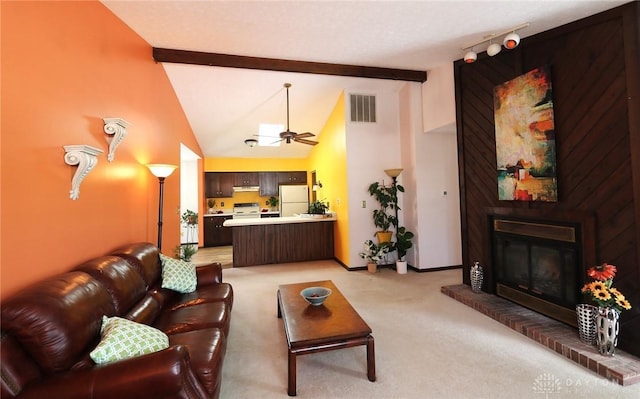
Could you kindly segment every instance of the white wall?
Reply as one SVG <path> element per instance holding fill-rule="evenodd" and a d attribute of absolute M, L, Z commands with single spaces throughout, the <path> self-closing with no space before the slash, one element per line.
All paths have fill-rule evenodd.
<path fill-rule="evenodd" d="M 427 81 L 422 86 L 423 104 L 423 121 L 425 128 L 425 133 L 418 135 L 415 142 L 416 160 L 417 200 L 417 223 L 419 227 L 418 247 L 420 251 L 415 266 L 421 269 L 461 265 L 462 255 L 456 129 L 455 118 L 455 91 L 452 65 L 447 64 L 429 71 Z"/>
<path fill-rule="evenodd" d="M 200 213 L 200 202 L 198 192 L 198 162 L 199 156 L 181 143 L 180 182 L 180 215 L 188 209 Z M 181 225 L 181 243 L 195 242 L 199 242 L 199 234 L 198 229 L 191 229 L 188 237 L 186 228 Z"/>
<path fill-rule="evenodd" d="M 398 119 L 398 93 L 394 91 L 372 91 L 365 93 L 360 90 L 353 93 L 361 94 L 371 94 L 376 96 L 377 116 L 377 123 L 351 123 L 348 116 L 350 113 L 348 100 L 350 92 L 346 89 L 345 96 L 346 131 L 348 203 L 349 215 L 349 258 L 347 263 L 349 267 L 365 266 L 367 262 L 357 255 L 363 250 L 364 241 L 368 239 L 376 240 L 373 235 L 376 230 L 372 218 L 372 212 L 377 203 L 369 194 L 367 190 L 369 185 L 376 181 L 388 184 L 392 180 L 384 173 L 384 169 L 397 168 L 401 166 L 400 153 L 400 141 Z M 364 200 L 366 204 L 366 208 L 361 207 Z"/>

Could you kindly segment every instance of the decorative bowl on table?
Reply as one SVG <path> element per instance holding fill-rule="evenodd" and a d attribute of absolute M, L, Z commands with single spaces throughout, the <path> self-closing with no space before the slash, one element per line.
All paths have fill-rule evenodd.
<path fill-rule="evenodd" d="M 307 287 L 300 292 L 301 296 L 310 304 L 314 306 L 322 305 L 325 300 L 330 296 L 332 292 L 331 289 L 323 287 Z"/>

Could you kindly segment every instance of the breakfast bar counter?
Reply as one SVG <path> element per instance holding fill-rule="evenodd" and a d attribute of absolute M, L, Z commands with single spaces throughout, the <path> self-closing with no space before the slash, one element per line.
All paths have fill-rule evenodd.
<path fill-rule="evenodd" d="M 329 217 L 293 216 L 291 217 L 255 218 L 241 219 L 231 219 L 224 222 L 224 227 L 232 227 L 233 241 L 233 266 L 235 267 L 330 259 L 334 259 L 334 227 L 335 217 Z"/>

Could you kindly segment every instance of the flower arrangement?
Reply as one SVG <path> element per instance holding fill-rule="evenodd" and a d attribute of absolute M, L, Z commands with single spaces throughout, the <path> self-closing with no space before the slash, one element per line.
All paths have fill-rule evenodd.
<path fill-rule="evenodd" d="M 612 286 L 615 275 L 617 271 L 616 266 L 604 263 L 602 265 L 594 266 L 587 270 L 587 275 L 596 281 L 583 285 L 581 292 L 588 295 L 601 307 L 610 307 L 619 311 L 631 309 L 631 305 L 621 292 Z"/>
<path fill-rule="evenodd" d="M 372 240 L 366 240 L 364 244 L 365 251 L 359 254 L 361 258 L 366 259 L 370 263 L 376 263 L 382 259 L 389 251 L 390 247 L 389 243 L 383 243 L 379 245 L 375 244 Z"/>

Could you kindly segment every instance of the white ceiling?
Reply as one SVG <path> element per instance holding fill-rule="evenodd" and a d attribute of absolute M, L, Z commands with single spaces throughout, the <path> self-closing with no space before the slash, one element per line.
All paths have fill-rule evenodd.
<path fill-rule="evenodd" d="M 524 38 L 611 8 L 629 1 L 544 1 L 324 1 L 320 0 L 264 1 L 129 1 L 101 0 L 105 5 L 153 47 L 291 60 L 418 70 L 424 71 L 462 58 L 463 52 L 461 48 L 486 36 L 528 22 L 530 26 L 517 32 Z M 164 63 L 164 66 L 205 157 L 240 157 L 279 158 L 306 157 L 311 146 L 295 143 L 273 148 L 245 146 L 244 140 L 257 134 L 259 123 L 286 123 L 286 94 L 283 83 L 290 82 L 290 129 L 298 133 L 320 131 L 343 90 L 369 92 L 381 90 L 398 90 L 402 83 L 395 81 Z M 478 46 L 474 49 L 480 53 L 487 48 Z M 322 137 L 311 138 L 322 142 Z"/>

